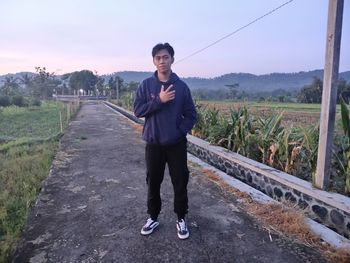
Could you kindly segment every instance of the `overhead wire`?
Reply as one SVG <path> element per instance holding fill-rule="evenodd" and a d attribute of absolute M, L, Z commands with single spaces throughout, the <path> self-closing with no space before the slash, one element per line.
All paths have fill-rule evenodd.
<path fill-rule="evenodd" d="M 193 56 L 213 46 L 227 38 L 231 36 L 253 24 L 267 16 L 275 12 L 279 9 L 294 1 L 295 0 L 290 0 L 275 8 L 261 16 L 257 18 L 245 25 L 226 35 L 208 45 L 200 49 L 181 59 L 174 62 L 176 63 L 173 64 L 177 64 L 192 57 Z"/>

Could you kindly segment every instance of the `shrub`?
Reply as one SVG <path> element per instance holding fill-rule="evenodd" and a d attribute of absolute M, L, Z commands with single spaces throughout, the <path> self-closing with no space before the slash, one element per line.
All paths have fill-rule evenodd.
<path fill-rule="evenodd" d="M 41 106 L 41 100 L 40 100 L 36 98 L 31 98 L 29 101 L 29 106 Z"/>
<path fill-rule="evenodd" d="M 11 100 L 9 96 L 0 96 L 0 106 L 6 107 L 11 105 Z"/>
<path fill-rule="evenodd" d="M 18 106 L 18 107 L 22 107 L 26 106 L 26 103 L 24 97 L 20 95 L 12 97 L 12 104 Z"/>

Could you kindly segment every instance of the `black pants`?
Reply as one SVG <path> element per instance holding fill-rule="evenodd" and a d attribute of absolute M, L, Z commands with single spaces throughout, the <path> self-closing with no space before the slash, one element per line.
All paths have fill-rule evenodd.
<path fill-rule="evenodd" d="M 147 205 L 148 209 L 148 213 L 153 218 L 157 217 L 161 210 L 161 204 L 160 189 L 164 176 L 165 165 L 168 164 L 169 172 L 174 191 L 174 212 L 182 219 L 188 211 L 188 207 L 187 186 L 189 177 L 189 173 L 187 165 L 187 141 L 185 137 L 181 142 L 173 145 L 169 145 L 165 146 L 149 144 L 146 145 L 146 153 L 147 177 L 146 179 L 148 187 Z"/>

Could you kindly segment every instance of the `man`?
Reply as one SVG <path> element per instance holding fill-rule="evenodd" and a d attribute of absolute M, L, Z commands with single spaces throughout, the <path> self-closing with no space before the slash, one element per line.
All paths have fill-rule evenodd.
<path fill-rule="evenodd" d="M 146 142 L 146 157 L 147 174 L 146 181 L 148 186 L 147 207 L 147 211 L 150 217 L 140 231 L 142 235 L 150 235 L 159 224 L 158 220 L 158 216 L 161 210 L 161 204 L 160 189 L 163 179 L 166 162 L 168 164 L 169 172 L 174 191 L 174 211 L 177 215 L 177 234 L 180 239 L 187 239 L 189 236 L 189 231 L 186 224 L 185 217 L 188 211 L 188 205 L 187 186 L 189 177 L 189 173 L 187 165 L 187 142 L 186 135 L 192 128 L 196 121 L 196 112 L 189 88 L 176 74 L 172 72 L 171 67 L 174 61 L 174 49 L 167 43 L 162 44 L 157 44 L 152 50 L 153 63 L 157 69 L 152 77 L 145 79 L 140 85 L 137 91 L 134 106 L 134 110 L 135 116 L 145 118 L 142 137 Z"/>

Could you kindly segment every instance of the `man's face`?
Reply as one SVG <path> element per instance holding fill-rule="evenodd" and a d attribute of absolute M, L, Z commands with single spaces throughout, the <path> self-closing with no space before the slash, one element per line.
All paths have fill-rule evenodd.
<path fill-rule="evenodd" d="M 161 49 L 163 50 L 158 51 L 154 57 L 153 60 L 153 62 L 156 67 L 158 72 L 163 74 L 168 73 L 171 69 L 171 65 L 174 61 L 174 60 L 166 49 Z"/>

